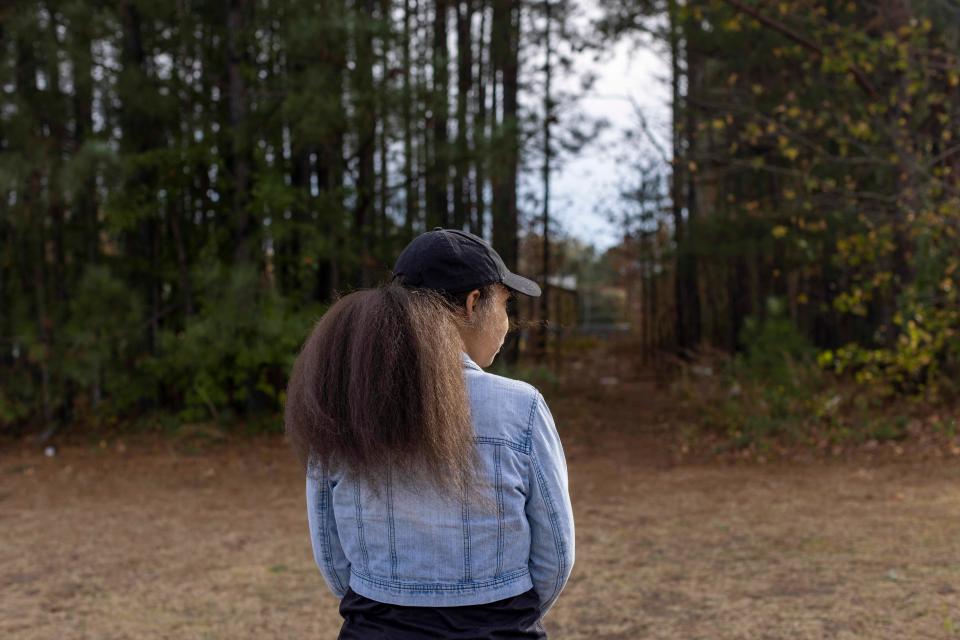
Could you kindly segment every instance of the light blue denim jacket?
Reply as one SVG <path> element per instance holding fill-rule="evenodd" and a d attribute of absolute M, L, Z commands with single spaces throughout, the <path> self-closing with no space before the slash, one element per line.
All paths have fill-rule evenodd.
<path fill-rule="evenodd" d="M 348 585 L 358 594 L 385 603 L 420 606 L 452 606 L 487 603 L 535 589 L 544 614 L 554 603 L 569 578 L 574 561 L 574 526 L 564 453 L 552 416 L 541 394 L 530 384 L 484 372 L 465 352 L 462 356 L 480 460 L 481 495 L 489 498 L 485 509 L 469 500 L 443 499 L 429 490 L 414 490 L 393 479 L 378 495 L 346 473 L 340 477 L 315 464 L 307 474 L 306 491 L 309 527 L 315 560 L 328 586 L 337 597 L 342 597 Z"/>

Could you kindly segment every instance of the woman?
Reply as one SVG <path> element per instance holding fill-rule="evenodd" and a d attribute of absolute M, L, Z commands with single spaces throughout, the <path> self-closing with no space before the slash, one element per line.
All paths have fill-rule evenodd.
<path fill-rule="evenodd" d="M 510 272 L 490 245 L 474 234 L 437 228 L 414 239 L 397 259 L 392 281 L 376 289 L 358 291 L 340 298 L 317 323 L 294 364 L 287 392 L 284 428 L 305 469 L 309 527 L 315 560 L 328 586 L 341 600 L 341 639 L 486 638 L 546 638 L 540 619 L 555 602 L 570 574 L 574 559 L 574 529 L 564 454 L 554 422 L 541 394 L 532 385 L 483 372 L 500 349 L 509 326 L 506 303 L 514 294 L 541 295 L 536 283 Z"/>

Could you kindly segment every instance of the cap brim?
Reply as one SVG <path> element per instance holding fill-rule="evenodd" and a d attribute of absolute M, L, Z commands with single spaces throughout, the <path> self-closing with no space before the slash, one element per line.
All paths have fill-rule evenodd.
<path fill-rule="evenodd" d="M 509 288 L 532 297 L 539 297 L 541 294 L 541 289 L 535 282 L 531 280 L 510 272 L 502 277 L 502 283 Z"/>

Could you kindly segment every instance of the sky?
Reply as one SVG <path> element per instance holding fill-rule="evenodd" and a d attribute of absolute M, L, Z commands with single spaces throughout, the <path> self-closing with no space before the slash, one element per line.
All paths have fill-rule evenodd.
<path fill-rule="evenodd" d="M 552 178 L 551 208 L 563 231 L 593 244 L 601 251 L 619 242 L 615 229 L 607 218 L 608 212 L 615 206 L 620 185 L 630 178 L 626 158 L 659 157 L 650 144 L 636 141 L 629 143 L 624 140 L 624 131 L 637 128 L 638 119 L 634 105 L 641 109 L 651 131 L 659 140 L 662 147 L 670 150 L 670 111 L 669 58 L 653 45 L 622 41 L 617 43 L 599 60 L 595 60 L 596 52 L 586 52 L 578 56 L 575 67 L 578 74 L 593 72 L 597 74 L 597 79 L 591 90 L 580 99 L 577 109 L 587 116 L 607 119 L 611 126 L 593 143 L 573 157 L 568 158 Z M 571 88 L 579 84 L 579 79 L 566 78 L 567 86 Z"/>

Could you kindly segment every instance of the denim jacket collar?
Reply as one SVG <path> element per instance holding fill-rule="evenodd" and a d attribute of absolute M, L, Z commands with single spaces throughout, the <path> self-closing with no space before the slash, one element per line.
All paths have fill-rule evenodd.
<path fill-rule="evenodd" d="M 470 368 L 482 371 L 482 369 L 476 362 L 472 360 L 466 352 L 461 351 L 461 357 L 465 368 Z"/>

